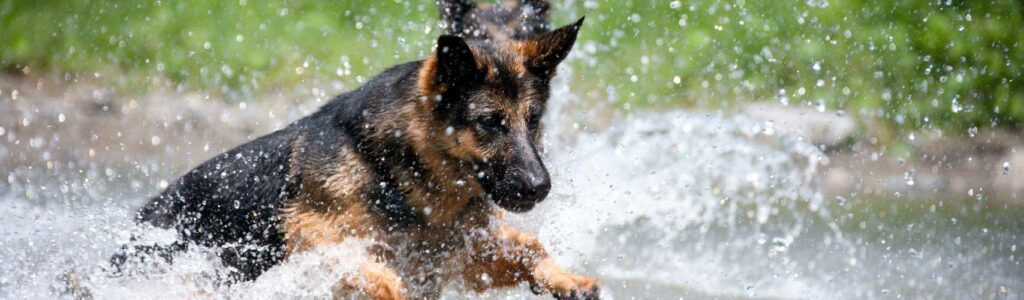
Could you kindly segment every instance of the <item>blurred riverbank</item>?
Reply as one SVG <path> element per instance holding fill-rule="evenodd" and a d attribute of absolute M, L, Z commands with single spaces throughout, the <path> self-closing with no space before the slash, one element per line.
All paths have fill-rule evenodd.
<path fill-rule="evenodd" d="M 121 95 L 83 79 L 70 83 L 57 77 L 0 76 L 0 139 L 7 145 L 0 150 L 11 159 L 0 160 L 0 167 L 11 170 L 30 168 L 76 168 L 70 164 L 89 162 L 124 168 L 140 169 L 172 177 L 218 153 L 284 126 L 290 122 L 314 111 L 337 92 L 314 88 L 297 88 L 263 95 L 249 101 L 230 103 L 207 94 L 163 88 L 136 95 Z M 944 136 L 939 132 L 917 132 L 909 134 L 910 143 L 894 146 L 880 142 L 870 127 L 855 128 L 856 122 L 848 116 L 799 105 L 762 104 L 750 104 L 737 114 L 763 123 L 764 130 L 793 135 L 822 149 L 826 157 L 818 172 L 827 196 L 839 198 L 859 197 L 968 198 L 1012 205 L 1024 205 L 1024 138 L 1023 134 L 1002 129 L 979 131 L 967 136 Z M 617 113 L 598 108 L 596 113 L 612 121 Z M 603 122 L 592 122 L 590 130 L 609 126 Z M 9 190 L 12 183 L 0 181 L 0 191 Z M 567 109 L 589 109 L 588 104 Z"/>

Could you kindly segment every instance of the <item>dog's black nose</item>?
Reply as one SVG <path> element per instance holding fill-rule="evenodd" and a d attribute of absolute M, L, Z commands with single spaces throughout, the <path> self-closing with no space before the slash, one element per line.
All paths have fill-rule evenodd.
<path fill-rule="evenodd" d="M 543 200 L 547 195 L 551 188 L 551 181 L 546 171 L 544 172 L 535 172 L 535 174 L 527 174 L 520 179 L 520 193 L 522 193 L 524 200 L 537 201 Z"/>

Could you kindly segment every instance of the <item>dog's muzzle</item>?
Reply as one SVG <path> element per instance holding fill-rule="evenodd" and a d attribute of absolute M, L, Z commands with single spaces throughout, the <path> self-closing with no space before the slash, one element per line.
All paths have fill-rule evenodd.
<path fill-rule="evenodd" d="M 551 182 L 550 177 L 547 171 L 543 166 L 539 164 L 531 170 L 518 170 L 510 172 L 502 182 L 492 196 L 496 204 L 508 210 L 515 212 L 523 212 L 531 210 L 535 205 L 543 201 L 548 194 L 551 188 Z"/>

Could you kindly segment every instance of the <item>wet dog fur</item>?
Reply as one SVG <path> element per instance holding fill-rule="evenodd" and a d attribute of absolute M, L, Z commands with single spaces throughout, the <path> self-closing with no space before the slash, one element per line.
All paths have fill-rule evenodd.
<path fill-rule="evenodd" d="M 478 3 L 468 0 L 436 0 L 440 13 L 440 15 L 448 34 L 470 39 L 513 40 L 521 40 L 550 31 L 549 18 L 550 4 L 548 0 L 507 0 L 497 3 Z"/>
<path fill-rule="evenodd" d="M 529 284 L 537 293 L 549 292 L 557 298 L 596 299 L 599 291 L 594 280 L 565 271 L 553 262 L 535 236 L 501 224 L 501 214 L 528 211 L 545 198 L 550 188 L 550 177 L 540 157 L 541 117 L 544 113 L 556 67 L 572 49 L 582 20 L 553 31 L 542 30 L 513 39 L 473 38 L 445 35 L 438 38 L 435 52 L 426 59 L 391 67 L 356 90 L 338 96 L 315 113 L 280 130 L 218 155 L 182 176 L 140 210 L 137 221 L 158 227 L 176 229 L 182 242 L 169 249 L 127 248 L 111 260 L 118 268 L 139 253 L 179 251 L 192 243 L 217 248 L 224 264 L 235 269 L 235 280 L 251 280 L 294 253 L 354 237 L 374 241 L 373 260 L 363 262 L 356 276 L 339 279 L 338 295 L 357 293 L 375 299 L 436 298 L 447 281 L 460 280 L 476 291 Z"/>

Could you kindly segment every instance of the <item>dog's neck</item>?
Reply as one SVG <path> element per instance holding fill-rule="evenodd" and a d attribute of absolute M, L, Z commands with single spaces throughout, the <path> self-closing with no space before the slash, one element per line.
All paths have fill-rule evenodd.
<path fill-rule="evenodd" d="M 388 204 L 397 209 L 390 211 L 405 214 L 414 214 L 417 220 L 427 226 L 447 226 L 456 221 L 471 201 L 485 201 L 486 194 L 477 180 L 472 163 L 460 160 L 448 154 L 436 142 L 438 135 L 446 134 L 443 127 L 429 122 L 436 122 L 431 118 L 422 116 L 422 112 L 415 107 L 422 97 L 416 96 L 399 100 L 400 109 L 380 113 L 396 115 L 366 117 L 363 138 L 364 153 L 368 155 L 368 161 L 377 166 L 378 175 L 385 185 L 394 185 L 403 199 L 390 198 L 377 200 L 389 200 Z M 407 208 L 395 207 L 404 203 Z"/>

